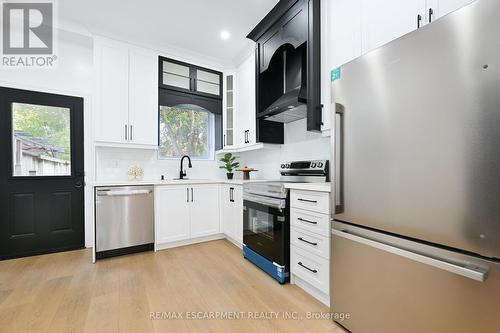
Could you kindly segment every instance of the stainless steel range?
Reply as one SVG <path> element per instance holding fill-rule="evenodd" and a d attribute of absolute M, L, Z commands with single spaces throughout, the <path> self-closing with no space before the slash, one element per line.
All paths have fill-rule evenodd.
<path fill-rule="evenodd" d="M 307 182 L 329 182 L 329 163 L 326 159 L 319 161 L 302 161 L 286 162 L 281 164 L 280 175 L 280 181 L 266 182 L 253 182 L 245 184 L 243 197 L 244 201 L 243 252 L 244 256 L 281 283 L 286 283 L 289 279 L 289 235 L 290 231 L 289 220 L 289 191 L 286 187 L 286 183 Z"/>

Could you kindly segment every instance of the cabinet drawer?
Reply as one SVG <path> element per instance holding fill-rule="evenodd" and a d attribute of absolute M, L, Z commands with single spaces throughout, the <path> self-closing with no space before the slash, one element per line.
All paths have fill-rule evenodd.
<path fill-rule="evenodd" d="M 325 192 L 306 191 L 298 190 L 292 190 L 290 198 L 292 208 L 298 208 L 313 211 L 319 213 L 326 214 L 330 214 L 329 205 L 329 193 Z"/>
<path fill-rule="evenodd" d="M 298 227 L 304 230 L 312 232 L 325 237 L 330 237 L 330 215 L 326 214 L 321 214 L 300 209 L 292 208 L 290 212 L 291 222 L 291 227 Z"/>
<path fill-rule="evenodd" d="M 329 273 L 330 269 L 329 265 L 329 261 L 323 258 L 309 254 L 308 252 L 296 246 L 291 246 L 291 273 L 299 277 L 326 294 L 329 294 Z"/>
<path fill-rule="evenodd" d="M 304 231 L 298 228 L 292 227 L 291 230 L 291 245 L 296 246 L 307 251 L 314 256 L 320 256 L 328 260 L 330 251 L 330 238 L 322 236 L 317 235 L 313 233 Z"/>

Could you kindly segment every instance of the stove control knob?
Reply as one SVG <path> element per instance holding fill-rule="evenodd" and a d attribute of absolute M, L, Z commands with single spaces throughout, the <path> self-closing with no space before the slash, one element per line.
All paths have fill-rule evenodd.
<path fill-rule="evenodd" d="M 317 164 L 318 168 L 322 168 L 323 167 L 323 163 L 321 162 L 320 162 Z"/>
<path fill-rule="evenodd" d="M 286 166 L 286 168 L 290 168 L 290 164 L 286 164 L 285 168 Z"/>
<path fill-rule="evenodd" d="M 315 168 L 316 167 L 316 163 L 311 163 L 311 168 Z"/>
<path fill-rule="evenodd" d="M 281 169 L 284 169 L 285 168 L 285 164 L 281 164 Z"/>

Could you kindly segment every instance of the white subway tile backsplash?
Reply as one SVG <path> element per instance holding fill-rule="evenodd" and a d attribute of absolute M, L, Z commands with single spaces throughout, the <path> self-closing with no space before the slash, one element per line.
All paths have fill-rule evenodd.
<path fill-rule="evenodd" d="M 306 131 L 305 119 L 285 125 L 285 144 L 279 149 L 268 149 L 244 152 L 238 154 L 241 166 L 248 166 L 260 170 L 251 174 L 252 179 L 265 179 L 274 180 L 279 178 L 279 172 L 280 164 L 284 161 L 310 159 L 330 159 L 330 138 L 326 138 L 319 134 Z M 136 165 L 144 169 L 144 180 L 157 180 L 163 175 L 168 179 L 178 178 L 179 174 L 180 163 L 179 159 L 170 160 L 158 159 L 156 151 L 149 150 L 100 147 L 96 149 L 96 181 L 126 180 L 130 178 L 127 173 L 130 166 Z M 225 178 L 225 171 L 219 168 L 220 163 L 218 160 L 221 156 L 216 156 L 216 160 L 206 161 L 192 160 L 193 168 L 187 170 L 188 178 L 197 179 L 220 179 Z M 235 179 L 241 179 L 243 175 L 239 172 L 235 172 Z M 187 167 L 187 160 L 184 165 Z"/>

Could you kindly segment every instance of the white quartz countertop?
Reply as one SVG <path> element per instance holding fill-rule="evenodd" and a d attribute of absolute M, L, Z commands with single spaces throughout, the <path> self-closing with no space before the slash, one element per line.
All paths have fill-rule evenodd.
<path fill-rule="evenodd" d="M 331 183 L 327 182 L 329 183 L 289 183 L 285 184 L 285 187 L 290 189 L 305 190 L 310 191 L 327 192 L 331 192 Z"/>
<path fill-rule="evenodd" d="M 237 179 L 233 180 L 221 179 L 186 179 L 184 180 L 140 180 L 136 181 L 132 180 L 124 181 L 97 181 L 92 184 L 93 187 L 120 186 L 130 186 L 151 185 L 155 186 L 170 185 L 185 185 L 208 184 L 227 184 L 242 185 L 249 182 L 259 182 L 270 181 L 268 180 L 245 180 Z"/>

